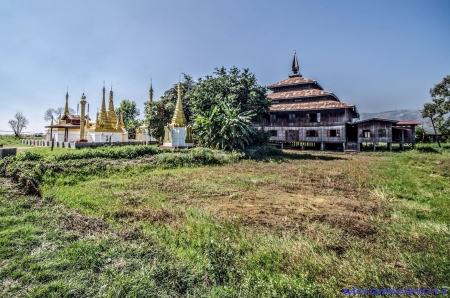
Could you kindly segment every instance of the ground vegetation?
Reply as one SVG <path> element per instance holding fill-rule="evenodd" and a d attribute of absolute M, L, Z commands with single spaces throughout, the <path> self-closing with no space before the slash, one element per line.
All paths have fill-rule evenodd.
<path fill-rule="evenodd" d="M 0 271 L 1 295 L 15 297 L 97 297 L 148 296 L 171 297 L 338 297 L 344 288 L 427 288 L 448 287 L 450 232 L 450 209 L 447 195 L 450 191 L 450 146 L 420 145 L 406 152 L 374 152 L 351 155 L 332 153 L 285 151 L 282 155 L 278 149 L 262 148 L 249 150 L 246 156 L 206 149 L 167 151 L 155 147 L 151 149 L 106 148 L 89 151 L 70 151 L 58 150 L 52 153 L 46 148 L 21 153 L 16 159 L 2 160 L 0 183 Z M 39 177 L 39 193 L 26 195 L 11 179 L 11 175 L 31 171 Z"/>

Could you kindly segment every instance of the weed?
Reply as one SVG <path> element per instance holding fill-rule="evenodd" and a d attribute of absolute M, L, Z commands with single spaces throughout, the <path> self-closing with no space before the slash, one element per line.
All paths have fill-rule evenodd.
<path fill-rule="evenodd" d="M 10 177 L 24 175 L 38 180 L 43 199 L 22 195 L 6 184 L 8 180 L 0 178 L 2 193 L 0 197 L 0 296 L 86 296 L 111 297 L 132 296 L 185 297 L 337 297 L 344 287 L 446 287 L 450 275 L 448 253 L 450 242 L 448 193 L 449 189 L 449 149 L 433 147 L 439 154 L 413 150 L 402 153 L 363 153 L 352 157 L 340 154 L 292 152 L 266 162 L 242 159 L 242 155 L 201 149 L 164 152 L 138 159 L 123 159 L 112 162 L 106 158 L 70 159 L 56 162 L 49 154 L 38 160 L 22 160 L 10 159 L 0 161 L 0 169 Z"/>

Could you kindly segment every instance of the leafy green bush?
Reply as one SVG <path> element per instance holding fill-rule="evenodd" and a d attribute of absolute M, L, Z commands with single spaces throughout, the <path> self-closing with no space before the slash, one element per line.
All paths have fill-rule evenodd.
<path fill-rule="evenodd" d="M 35 161 L 44 159 L 44 156 L 40 154 L 30 151 L 26 151 L 22 154 L 17 155 L 17 160 L 20 161 Z"/>
<path fill-rule="evenodd" d="M 251 136 L 252 141 L 251 142 L 251 147 L 264 146 L 268 144 L 270 140 L 270 132 L 263 128 L 261 129 L 255 129 L 254 133 Z"/>
<path fill-rule="evenodd" d="M 150 170 L 157 167 L 166 168 L 189 167 L 226 164 L 235 162 L 243 158 L 243 154 L 237 153 L 227 153 L 222 151 L 200 148 L 173 150 L 149 146 L 126 146 L 122 147 L 88 149 L 70 151 L 48 156 L 28 151 L 16 157 L 8 157 L 0 161 L 0 176 L 11 178 L 21 186 L 27 193 L 39 195 L 39 185 L 43 183 L 51 185 L 56 183 L 71 184 L 86 180 L 87 177 L 92 176 L 106 177 L 111 173 L 120 171 L 124 172 L 137 170 Z M 146 160 L 146 164 L 134 163 L 122 166 L 109 160 L 128 159 L 134 159 L 153 155 L 154 159 Z"/>
<path fill-rule="evenodd" d="M 265 145 L 263 146 L 251 147 L 245 151 L 246 157 L 250 159 L 264 159 L 272 157 L 279 157 L 284 155 L 282 154 L 284 154 L 282 150 L 276 147 L 269 145 Z"/>
<path fill-rule="evenodd" d="M 89 148 L 73 151 L 69 151 L 61 153 L 54 155 L 52 159 L 56 161 L 60 161 L 82 159 L 96 158 L 119 159 L 132 159 L 159 154 L 165 152 L 169 152 L 169 149 L 164 149 L 152 146 L 124 146 L 122 147 L 111 147 L 93 148 Z"/>
<path fill-rule="evenodd" d="M 165 168 L 181 167 L 186 166 L 219 165 L 236 162 L 236 161 L 240 160 L 244 155 L 237 153 L 228 154 L 223 151 L 215 150 L 204 148 L 195 148 L 188 150 L 181 150 L 177 152 L 169 153 L 162 154 L 155 156 L 155 162 L 157 166 Z"/>

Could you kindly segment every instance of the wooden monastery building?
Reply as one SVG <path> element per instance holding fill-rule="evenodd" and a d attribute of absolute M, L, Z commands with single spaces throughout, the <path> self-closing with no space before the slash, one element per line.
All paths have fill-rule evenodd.
<path fill-rule="evenodd" d="M 273 92 L 267 95 L 273 102 L 268 115 L 259 123 L 254 123 L 257 128 L 263 127 L 271 133 L 270 142 L 285 148 L 290 147 L 313 148 L 323 150 L 360 150 L 362 144 L 369 143 L 373 146 L 380 142 L 386 143 L 389 151 L 392 147 L 392 143 L 399 143 L 402 150 L 405 144 L 415 147 L 415 126 L 421 123 L 420 121 L 401 121 L 375 118 L 364 120 L 359 120 L 360 116 L 355 105 L 341 102 L 337 96 L 331 92 L 324 90 L 320 84 L 315 80 L 303 77 L 299 72 L 299 66 L 296 53 L 292 63 L 292 74 L 286 79 L 268 86 Z"/>

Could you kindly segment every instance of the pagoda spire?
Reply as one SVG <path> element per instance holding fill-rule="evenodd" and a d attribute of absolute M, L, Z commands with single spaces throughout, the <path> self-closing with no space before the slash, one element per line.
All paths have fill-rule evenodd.
<path fill-rule="evenodd" d="M 107 119 L 106 107 L 105 102 L 105 94 L 106 90 L 105 89 L 105 84 L 103 87 L 103 92 L 101 108 L 100 113 L 100 120 L 104 120 L 103 121 Z"/>
<path fill-rule="evenodd" d="M 292 65 L 292 70 L 293 74 L 291 75 L 290 76 L 290 77 L 294 77 L 299 76 L 301 77 L 301 74 L 299 74 L 299 66 L 296 54 L 296 52 L 295 51 L 293 60 Z"/>
<path fill-rule="evenodd" d="M 108 111 L 114 111 L 113 95 L 112 84 L 111 87 L 109 98 L 109 102 Z"/>
<path fill-rule="evenodd" d="M 64 114 L 63 116 L 67 117 L 69 114 L 68 100 L 69 98 L 68 92 L 68 88 L 67 86 L 66 100 L 65 105 Z"/>
<path fill-rule="evenodd" d="M 151 85 L 149 91 L 149 101 L 152 102 L 153 100 L 153 91 L 154 93 L 152 86 L 152 78 L 151 80 Z"/>
<path fill-rule="evenodd" d="M 186 127 L 187 125 L 187 123 L 185 115 L 183 109 L 181 98 L 181 82 L 179 82 L 178 85 L 178 97 L 175 110 L 174 115 L 172 119 L 172 123 L 171 124 L 176 127 Z"/>

